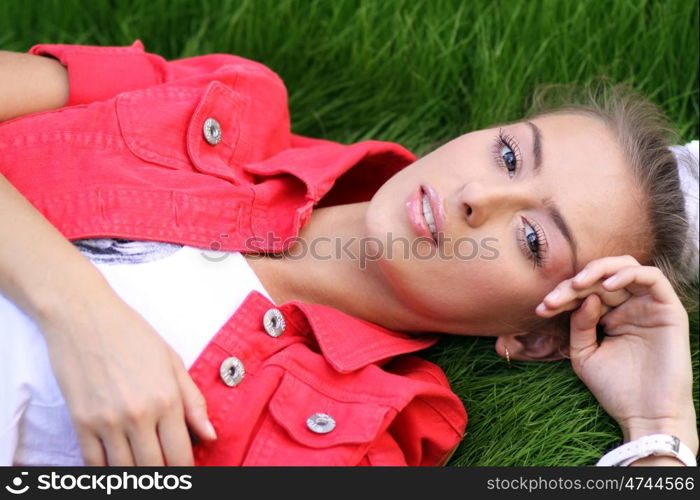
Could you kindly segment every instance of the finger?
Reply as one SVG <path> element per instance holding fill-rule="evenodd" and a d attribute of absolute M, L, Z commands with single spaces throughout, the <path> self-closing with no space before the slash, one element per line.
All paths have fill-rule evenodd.
<path fill-rule="evenodd" d="M 596 282 L 593 287 L 583 290 L 576 290 L 571 287 L 564 287 L 560 290 L 558 295 L 553 298 L 548 295 L 536 309 L 536 314 L 542 317 L 551 317 L 559 314 L 565 311 L 572 311 L 578 308 L 586 297 L 592 294 L 597 294 L 601 300 L 604 313 L 628 300 L 632 296 L 629 292 L 623 288 L 618 290 L 609 291 L 602 287 L 601 283 Z"/>
<path fill-rule="evenodd" d="M 679 300 L 672 286 L 668 280 L 658 267 L 652 266 L 631 266 L 620 270 L 616 273 L 605 280 L 602 285 L 606 290 L 613 291 L 625 289 L 634 295 L 640 295 L 649 294 L 655 299 L 661 302 L 668 303 L 675 302 Z"/>
<path fill-rule="evenodd" d="M 599 280 L 613 274 L 623 267 L 636 266 L 640 265 L 638 261 L 633 257 L 629 255 L 613 256 L 592 260 L 572 279 L 572 288 L 579 290 L 584 289 L 589 287 Z"/>
<path fill-rule="evenodd" d="M 97 436 L 87 431 L 81 431 L 76 428 L 76 432 L 78 436 L 81 452 L 86 466 L 105 466 L 107 463 L 103 446 Z"/>
<path fill-rule="evenodd" d="M 201 392 L 188 373 L 183 366 L 175 368 L 177 381 L 182 395 L 184 409 L 185 419 L 196 436 L 209 441 L 218 439 L 214 427 L 208 418 L 206 401 Z"/>
<path fill-rule="evenodd" d="M 102 438 L 106 452 L 108 465 L 113 466 L 134 466 L 134 461 L 128 439 L 125 434 L 120 433 L 115 430 L 109 434 L 107 439 Z"/>
<path fill-rule="evenodd" d="M 570 355 L 573 363 L 580 365 L 586 359 L 595 352 L 598 347 L 596 332 L 596 326 L 601 315 L 602 310 L 600 298 L 595 294 L 590 294 L 584 301 L 580 308 L 571 315 L 570 324 Z"/>
<path fill-rule="evenodd" d="M 191 441 L 186 427 L 183 413 L 180 411 L 172 411 L 166 414 L 158 425 L 158 433 L 166 465 L 171 466 L 190 466 L 194 465 L 194 461 Z"/>
<path fill-rule="evenodd" d="M 129 439 L 136 466 L 164 466 L 164 460 L 155 426 L 151 427 L 143 426 L 134 432 L 129 434 Z"/>
<path fill-rule="evenodd" d="M 544 317 L 550 317 L 566 310 L 573 310 L 579 307 L 582 301 L 586 296 L 595 291 L 592 287 L 591 290 L 583 292 L 572 288 L 572 280 L 568 279 L 561 282 L 550 292 L 546 295 L 536 309 L 537 314 Z"/>
<path fill-rule="evenodd" d="M 550 293 L 536 308 L 535 313 L 542 317 L 551 317 L 561 313 L 561 312 L 574 310 L 581 306 L 584 297 L 580 298 L 576 295 L 572 294 L 570 290 L 556 290 L 555 294 Z"/>
<path fill-rule="evenodd" d="M 571 280 L 565 280 L 560 283 L 542 299 L 542 303 L 546 308 L 551 309 L 558 307 L 563 304 L 570 302 L 578 298 L 578 291 L 573 289 L 571 285 Z"/>

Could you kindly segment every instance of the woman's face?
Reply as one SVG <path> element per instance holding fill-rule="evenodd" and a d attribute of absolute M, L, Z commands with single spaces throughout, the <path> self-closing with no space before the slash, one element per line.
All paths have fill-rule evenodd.
<path fill-rule="evenodd" d="M 378 268 L 399 301 L 411 312 L 415 330 L 478 335 L 501 335 L 521 330 L 536 317 L 534 308 L 561 281 L 573 276 L 589 261 L 606 255 L 635 254 L 635 243 L 641 237 L 643 220 L 639 193 L 612 134 L 601 121 L 591 117 L 572 114 L 554 114 L 500 127 L 477 131 L 458 137 L 402 170 L 381 187 L 370 202 L 365 221 L 368 235 L 384 243 Z M 432 230 L 439 231 L 438 242 L 433 241 Z M 425 199 L 433 218 L 424 208 Z"/>

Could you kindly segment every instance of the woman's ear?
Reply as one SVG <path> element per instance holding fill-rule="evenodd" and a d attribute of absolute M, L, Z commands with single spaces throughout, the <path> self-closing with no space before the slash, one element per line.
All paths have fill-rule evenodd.
<path fill-rule="evenodd" d="M 526 361 L 554 361 L 569 357 L 568 314 L 567 317 L 545 323 L 534 329 L 527 331 L 519 331 L 499 336 L 495 347 L 497 353 L 502 357 L 506 357 L 505 351 L 507 347 L 510 359 Z"/>

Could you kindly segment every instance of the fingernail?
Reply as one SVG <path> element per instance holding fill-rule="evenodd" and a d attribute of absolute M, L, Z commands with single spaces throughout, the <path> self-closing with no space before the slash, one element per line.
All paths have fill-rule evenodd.
<path fill-rule="evenodd" d="M 588 270 L 583 270 L 576 276 L 575 280 L 578 282 L 580 282 L 584 280 L 588 274 Z"/>
<path fill-rule="evenodd" d="M 602 283 L 606 286 L 610 286 L 616 282 L 617 280 L 617 276 L 612 276 L 608 278 Z"/>
<path fill-rule="evenodd" d="M 546 311 L 547 307 L 546 304 L 542 303 L 540 303 L 536 308 L 536 312 L 537 312 L 541 313 Z"/>
<path fill-rule="evenodd" d="M 208 434 L 211 439 L 213 440 L 217 439 L 217 435 L 215 429 L 213 425 L 210 421 L 207 421 L 206 426 L 205 425 Z"/>
<path fill-rule="evenodd" d="M 552 301 L 557 299 L 559 296 L 560 295 L 560 291 L 557 289 L 555 289 L 546 296 L 544 300 Z"/>

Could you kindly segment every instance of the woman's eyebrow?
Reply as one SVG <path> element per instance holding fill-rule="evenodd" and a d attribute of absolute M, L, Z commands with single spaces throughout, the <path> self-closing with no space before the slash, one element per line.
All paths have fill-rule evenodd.
<path fill-rule="evenodd" d="M 573 271 L 571 272 L 576 274 L 577 266 L 578 256 L 576 239 L 571 231 L 569 226 L 554 201 L 549 198 L 543 200 L 545 208 L 549 216 L 551 217 L 555 224 L 569 244 L 571 250 Z"/>
<path fill-rule="evenodd" d="M 530 126 L 533 134 L 533 149 L 532 153 L 534 160 L 534 170 L 535 174 L 538 174 L 541 167 L 542 153 L 541 155 L 542 147 L 542 135 L 539 127 L 530 121 L 525 121 L 526 124 Z"/>
<path fill-rule="evenodd" d="M 577 269 L 578 252 L 577 251 L 577 242 L 570 228 L 558 207 L 550 198 L 543 200 L 543 204 L 548 214 L 569 244 L 571 250 L 573 271 L 575 273 Z M 540 175 L 542 168 L 542 135 L 539 127 L 530 121 L 524 121 L 531 128 L 533 135 L 533 144 L 532 155 L 534 159 L 534 171 L 535 175 Z"/>

